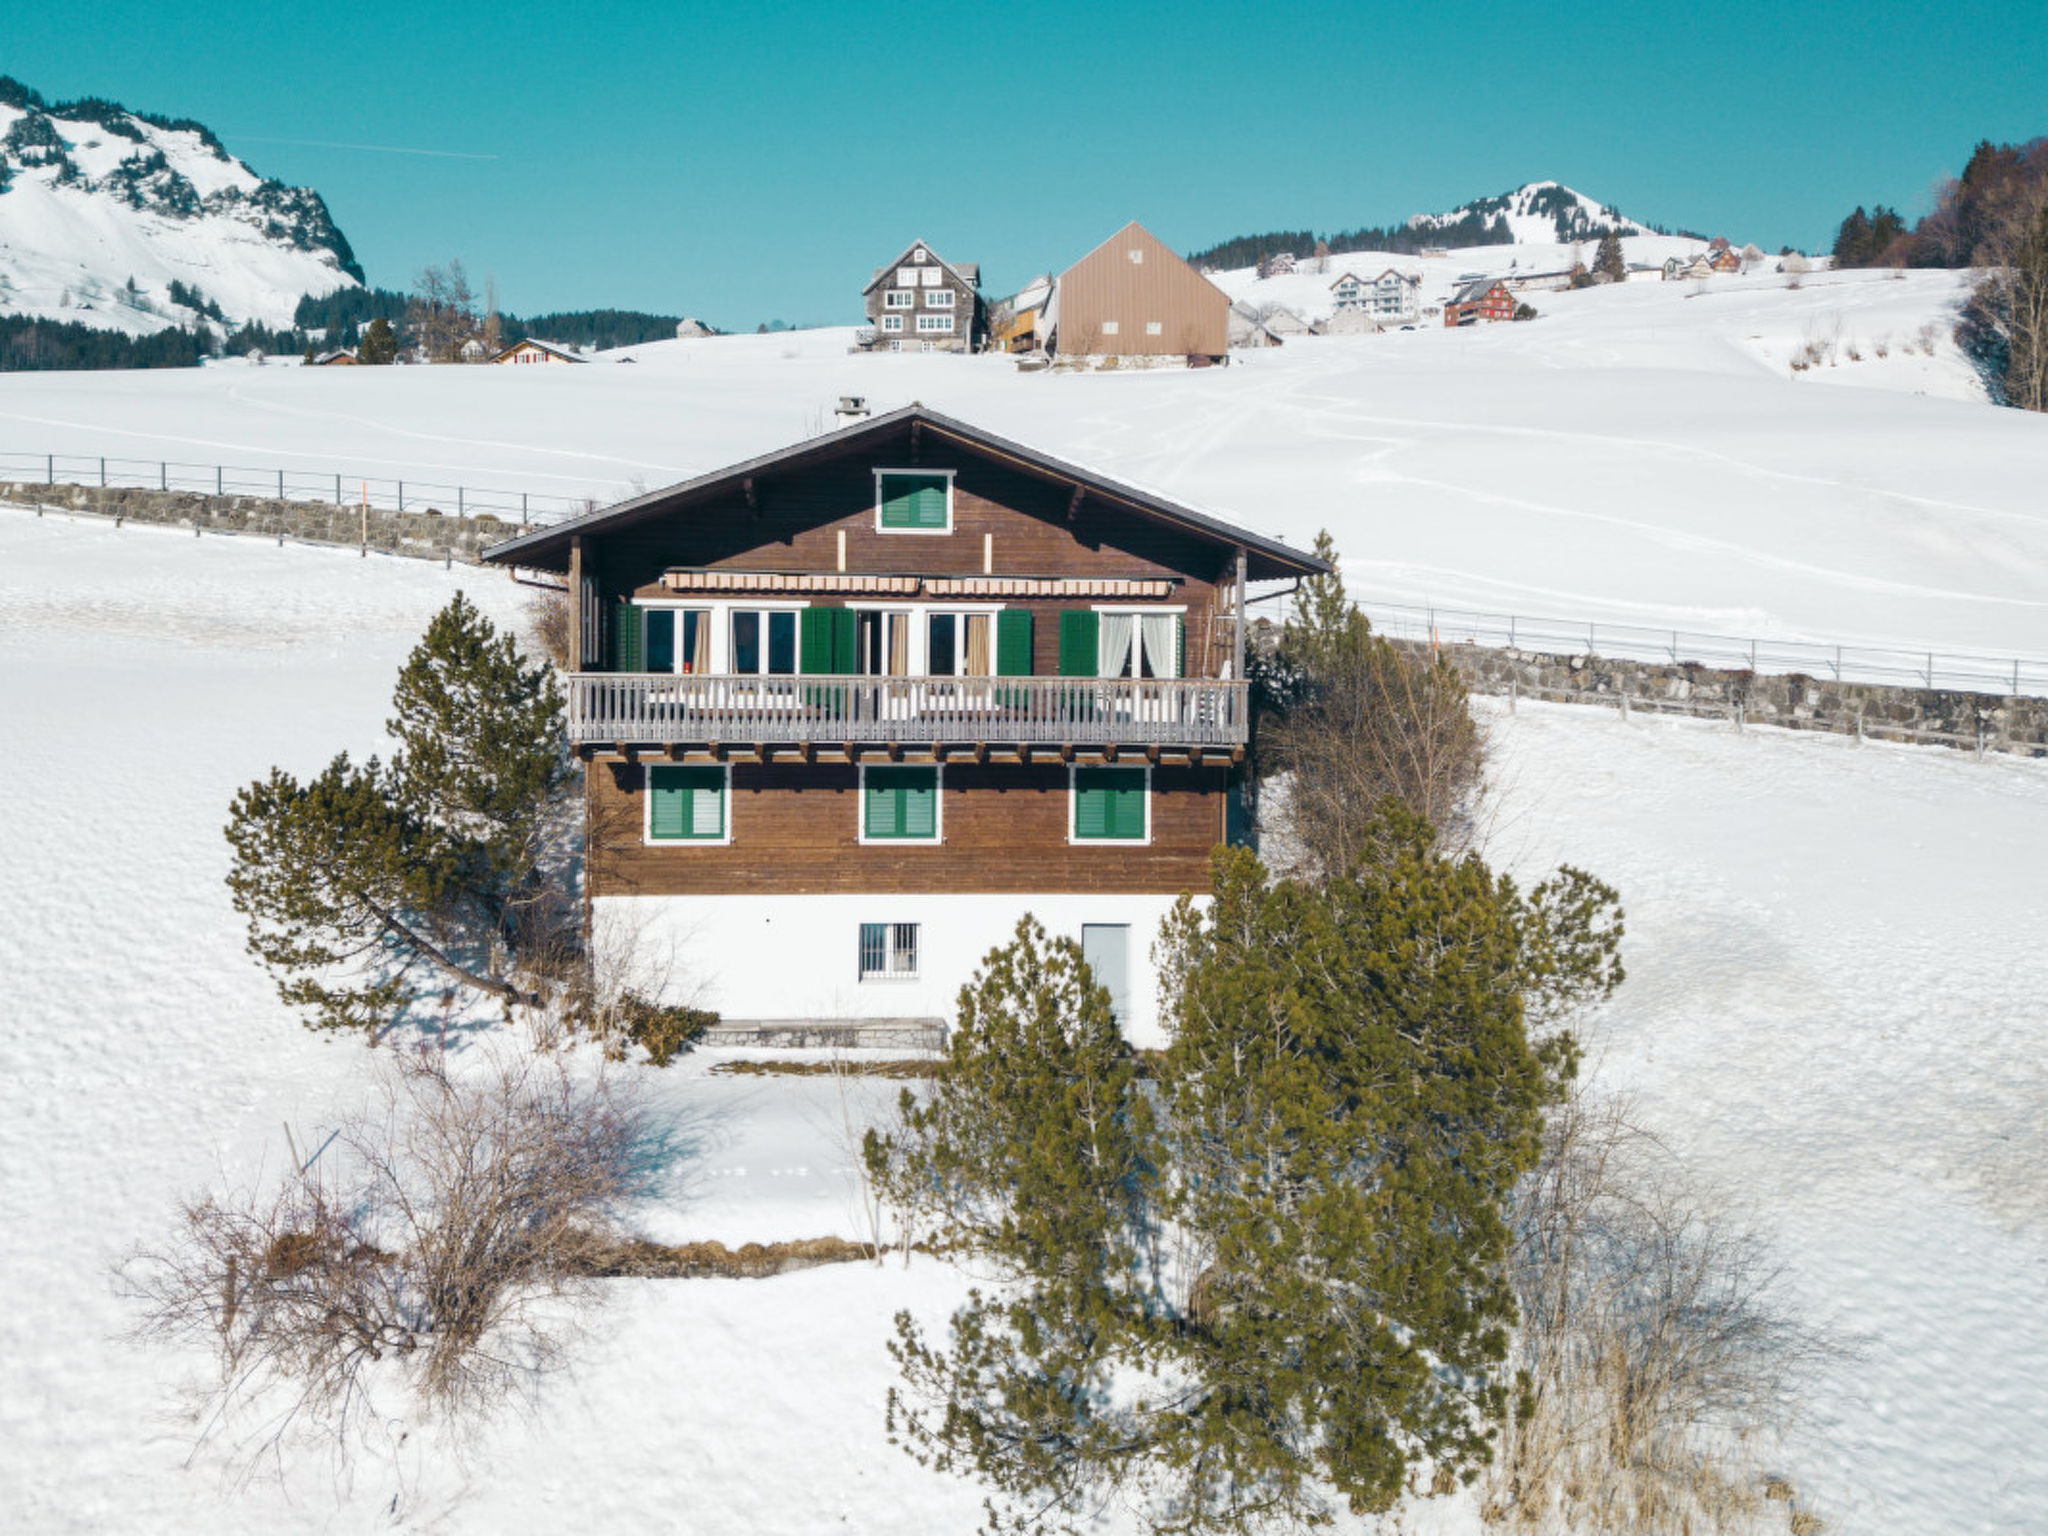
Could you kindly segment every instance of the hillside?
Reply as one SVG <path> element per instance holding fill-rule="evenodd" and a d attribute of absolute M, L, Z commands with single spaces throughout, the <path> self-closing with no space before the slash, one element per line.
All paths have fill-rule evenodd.
<path fill-rule="evenodd" d="M 527 1414 L 510 1414 L 457 1447 L 418 1419 L 391 1421 L 352 1468 L 303 1454 L 285 1484 L 235 1485 L 218 1451 L 190 1458 L 195 1425 L 174 1393 L 209 1361 L 128 1343 L 136 1311 L 107 1276 L 128 1245 L 161 1233 L 181 1196 L 253 1180 L 285 1155 L 283 1124 L 313 1148 L 358 1095 L 377 1052 L 298 1028 L 242 949 L 220 827 L 230 793 L 274 762 L 308 773 L 339 747 L 376 751 L 393 673 L 428 614 L 463 584 L 501 621 L 517 618 L 522 589 L 430 564 L 0 510 L 0 665 L 12 681 L 21 749 L 0 758 L 11 835 L 0 846 L 0 964 L 9 978 L 9 1070 L 0 1080 L 0 1161 L 33 1174 L 0 1181 L 0 1355 L 11 1367 L 0 1477 L 16 1527 L 43 1536 L 96 1533 L 665 1531 L 970 1531 L 980 1502 L 973 1484 L 922 1470 L 887 1440 L 891 1315 L 941 1316 L 978 1277 L 935 1261 L 822 1269 L 775 1280 L 612 1281 L 613 1304 Z M 2048 1495 L 2048 1469 L 2031 1446 L 2048 1411 L 2048 1349 L 2039 1323 L 2048 1151 L 2041 1138 L 2048 987 L 2039 868 L 2048 856 L 2048 778 L 2039 764 L 1526 704 L 1492 710 L 1495 861 L 1523 875 L 1569 859 L 1616 883 L 1628 908 L 1627 983 L 1590 1030 L 1589 1073 L 1636 1098 L 1658 1134 L 1764 1226 L 1796 1296 L 1856 1345 L 1815 1383 L 1812 1416 L 1777 1464 L 1838 1536 L 2031 1530 Z M 743 1242 L 861 1231 L 835 1085 L 705 1075 L 715 1051 L 646 1078 L 688 1149 L 668 1186 L 633 1212 L 650 1236 Z M 1341 1536 L 1486 1536 L 1467 1499 L 1414 1500 L 1386 1522 L 1341 1518 Z M 109 720 L 152 744 L 150 772 L 106 748 Z M 897 1082 L 856 1083 L 856 1115 L 893 1100 Z M 751 403 L 758 436 L 779 427 L 765 394 Z M 1078 419 L 1111 391 L 1061 395 Z M 221 370 L 246 382 L 299 370 Z M 1218 446 L 1257 467 L 1250 440 Z"/>
<path fill-rule="evenodd" d="M 0 76 L 0 318 L 39 317 L 140 335 L 202 321 L 288 326 L 300 297 L 358 285 L 363 275 L 319 193 L 260 177 L 199 123 L 170 120 L 94 99 L 52 104 L 15 80 Z"/>
<path fill-rule="evenodd" d="M 1448 211 L 1412 214 L 1401 223 L 1380 227 L 1366 226 L 1321 234 L 1308 230 L 1274 232 L 1232 238 L 1190 255 L 1189 261 L 1205 270 L 1251 267 L 1267 257 L 1284 252 L 1300 260 L 1312 256 L 1322 243 L 1333 257 L 1368 251 L 1412 256 L 1434 248 L 1566 243 L 1595 238 L 1610 228 L 1623 235 L 1653 234 L 1652 228 L 1631 220 L 1613 208 L 1554 181 L 1536 181 L 1497 195 L 1477 198 Z"/>

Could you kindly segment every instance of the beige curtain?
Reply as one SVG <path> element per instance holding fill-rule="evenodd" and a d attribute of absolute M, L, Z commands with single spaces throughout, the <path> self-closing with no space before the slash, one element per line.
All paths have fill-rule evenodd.
<path fill-rule="evenodd" d="M 966 637 L 965 674 L 982 678 L 992 674 L 990 641 L 991 619 L 987 614 L 973 614 L 966 617 Z"/>
<path fill-rule="evenodd" d="M 708 673 L 711 668 L 711 613 L 707 610 L 694 612 L 691 616 L 695 619 L 695 639 L 688 662 L 689 671 L 696 674 Z"/>
<path fill-rule="evenodd" d="M 893 613 L 888 615 L 889 631 L 889 656 L 888 669 L 891 676 L 903 676 L 908 674 L 908 643 L 910 623 L 910 615 Z"/>

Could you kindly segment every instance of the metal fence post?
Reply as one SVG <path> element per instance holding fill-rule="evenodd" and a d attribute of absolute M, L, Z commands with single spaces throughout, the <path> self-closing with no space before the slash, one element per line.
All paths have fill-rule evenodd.
<path fill-rule="evenodd" d="M 458 485 L 458 518 L 466 518 L 466 501 L 464 488 Z"/>
<path fill-rule="evenodd" d="M 1932 691 L 1934 687 L 1934 680 L 1933 654 L 1929 652 L 1927 658 L 1926 683 L 1927 688 Z"/>
<path fill-rule="evenodd" d="M 54 485 L 54 455 L 49 453 L 46 457 L 46 480 L 48 484 Z"/>
<path fill-rule="evenodd" d="M 278 472 L 278 499 L 281 501 L 285 499 L 285 471 L 281 469 Z"/>
<path fill-rule="evenodd" d="M 101 488 L 105 488 L 107 484 L 106 459 L 102 456 L 99 461 L 100 479 L 100 484 Z"/>
<path fill-rule="evenodd" d="M 335 477 L 335 489 L 334 496 L 337 507 L 342 504 L 342 481 L 341 476 L 337 473 Z"/>
<path fill-rule="evenodd" d="M 167 482 L 167 463 L 160 460 L 160 492 L 167 492 L 168 487 Z"/>
<path fill-rule="evenodd" d="M 217 499 L 224 496 L 224 470 L 222 466 L 216 465 L 216 495 Z"/>
<path fill-rule="evenodd" d="M 521 493 L 521 528 L 528 526 L 527 493 Z M 2017 666 L 2014 674 L 2017 679 Z"/>
<path fill-rule="evenodd" d="M 397 492 L 397 511 L 402 514 L 404 510 L 404 505 L 403 482 L 400 480 L 396 482 Z"/>

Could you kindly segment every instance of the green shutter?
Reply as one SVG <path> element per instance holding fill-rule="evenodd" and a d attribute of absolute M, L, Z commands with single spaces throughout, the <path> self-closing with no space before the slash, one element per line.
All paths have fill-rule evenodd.
<path fill-rule="evenodd" d="M 622 599 L 615 606 L 611 637 L 611 670 L 620 673 L 645 671 L 644 646 L 644 612 L 637 605 Z"/>
<path fill-rule="evenodd" d="M 1074 838 L 1081 840 L 1143 841 L 1145 834 L 1145 770 L 1141 768 L 1078 768 L 1074 770 Z"/>
<path fill-rule="evenodd" d="M 888 529 L 917 529 L 944 530 L 947 526 L 948 476 L 906 475 L 881 476 L 881 527 Z"/>
<path fill-rule="evenodd" d="M 827 610 L 831 615 L 832 645 L 832 671 L 845 676 L 858 672 L 857 646 L 857 617 L 853 608 L 842 608 Z"/>
<path fill-rule="evenodd" d="M 1175 636 L 1176 651 L 1174 675 L 1180 677 L 1187 677 L 1186 658 L 1186 618 L 1184 614 L 1177 616 Z"/>
<path fill-rule="evenodd" d="M 807 608 L 799 612 L 799 672 L 807 674 L 828 674 L 835 671 L 833 651 L 833 609 Z"/>
<path fill-rule="evenodd" d="M 1059 658 L 1059 675 L 1074 677 L 1094 677 L 1097 673 L 1099 648 L 1099 615 L 1092 610 L 1069 610 L 1060 611 Z"/>
<path fill-rule="evenodd" d="M 717 767 L 670 767 L 653 767 L 648 770 L 647 791 L 650 799 L 649 838 L 659 841 L 716 840 L 725 836 L 725 770 Z"/>
<path fill-rule="evenodd" d="M 862 811 L 864 836 L 870 839 L 899 839 L 930 840 L 937 835 L 937 770 L 933 768 L 870 768 L 866 769 Z"/>
<path fill-rule="evenodd" d="M 1033 617 L 1029 609 L 1004 609 L 997 614 L 996 673 L 1002 676 L 1028 676 L 1033 674 Z"/>

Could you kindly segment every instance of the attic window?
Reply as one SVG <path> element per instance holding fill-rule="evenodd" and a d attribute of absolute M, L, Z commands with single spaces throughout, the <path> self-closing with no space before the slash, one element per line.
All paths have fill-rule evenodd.
<path fill-rule="evenodd" d="M 920 263 L 924 262 L 928 259 L 927 254 L 923 247 L 920 246 L 914 249 L 912 259 L 916 262 Z"/>
<path fill-rule="evenodd" d="M 1128 253 L 1130 261 L 1134 264 L 1142 264 L 1144 256 L 1143 248 L 1129 248 Z"/>

